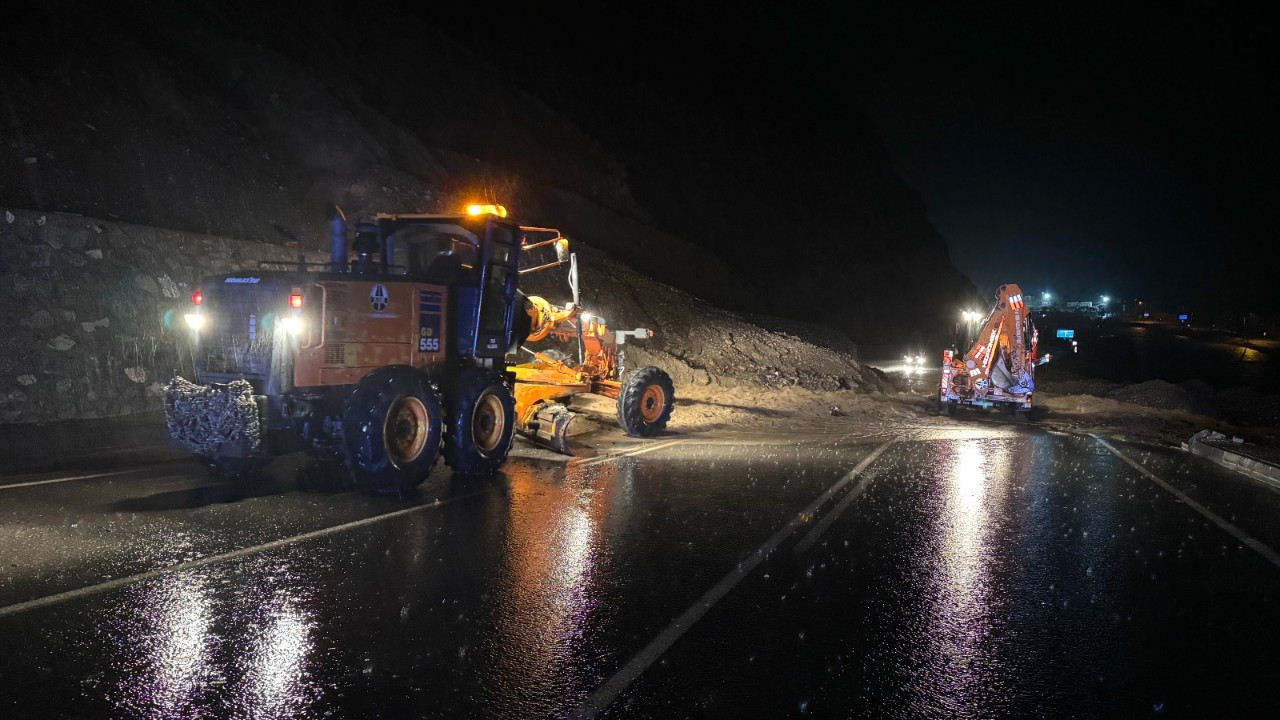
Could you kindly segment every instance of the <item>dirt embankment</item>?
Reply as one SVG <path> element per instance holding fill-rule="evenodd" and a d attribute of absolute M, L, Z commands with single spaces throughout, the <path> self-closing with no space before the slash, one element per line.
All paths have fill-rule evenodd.
<path fill-rule="evenodd" d="M 856 361 L 856 346 L 837 331 L 820 331 L 804 323 L 766 317 L 767 328 L 745 316 L 722 310 L 696 297 L 646 277 L 590 247 L 577 243 L 574 250 L 580 254 L 582 299 L 587 310 L 605 318 L 614 329 L 650 328 L 656 334 L 652 339 L 629 342 L 625 347 L 628 367 L 652 364 L 665 368 L 681 386 L 770 389 L 799 388 L 815 391 L 885 392 L 893 387 L 884 375 Z M 561 304 L 571 298 L 563 272 L 551 270 L 521 280 L 527 292 L 544 295 L 550 301 Z"/>
<path fill-rule="evenodd" d="M 1242 436 L 1251 442 L 1273 445 L 1280 443 L 1280 396 L 1262 394 L 1252 388 L 1240 387 L 1218 391 L 1202 381 L 1190 380 L 1177 384 L 1158 379 L 1132 384 L 1077 377 L 1066 377 L 1041 383 L 1038 402 L 1048 415 L 1067 429 L 1104 429 L 1171 443 L 1183 441 L 1199 430 L 1210 428 L 1229 434 Z"/>

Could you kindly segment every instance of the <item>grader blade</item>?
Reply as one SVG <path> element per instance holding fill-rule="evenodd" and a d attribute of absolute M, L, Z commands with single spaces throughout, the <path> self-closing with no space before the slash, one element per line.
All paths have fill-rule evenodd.
<path fill-rule="evenodd" d="M 570 426 L 576 415 L 563 405 L 556 402 L 540 408 L 526 426 L 520 428 L 520 433 L 537 444 L 562 454 L 571 455 L 568 442 Z"/>

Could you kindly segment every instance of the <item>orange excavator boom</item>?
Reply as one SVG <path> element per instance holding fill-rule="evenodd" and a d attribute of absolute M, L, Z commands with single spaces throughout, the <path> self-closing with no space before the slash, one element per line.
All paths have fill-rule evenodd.
<path fill-rule="evenodd" d="M 1026 412 L 1031 408 L 1038 337 L 1018 284 L 1009 283 L 998 287 L 996 301 L 971 346 L 962 356 L 952 349 L 944 351 L 939 393 L 939 405 L 950 413 L 956 405 L 971 405 L 985 407 L 1000 405 L 1012 406 L 1017 411 Z"/>

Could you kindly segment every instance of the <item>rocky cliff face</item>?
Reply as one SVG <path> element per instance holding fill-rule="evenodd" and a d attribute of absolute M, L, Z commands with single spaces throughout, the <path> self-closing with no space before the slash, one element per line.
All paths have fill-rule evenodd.
<path fill-rule="evenodd" d="M 14 31 L 0 48 L 0 205 L 63 212 L 306 250 L 324 247 L 324 206 L 337 202 L 352 216 L 387 210 L 443 211 L 473 199 L 501 200 L 531 224 L 553 224 L 635 270 L 725 308 L 783 314 L 835 325 L 863 344 L 899 343 L 905 335 L 936 329 L 945 298 L 966 288 L 912 193 L 893 178 L 874 135 L 859 127 L 839 154 L 792 132 L 792 141 L 746 144 L 744 132 L 698 126 L 710 110 L 690 111 L 685 121 L 699 135 L 662 153 L 639 153 L 617 137 L 594 138 L 513 81 L 492 59 L 475 53 L 476 37 L 457 43 L 424 18 L 351 11 L 346 5 L 311 4 L 303 11 L 261 4 L 124 2 L 107 6 L 59 0 L 7 10 Z M 886 302 L 897 308 L 894 323 L 884 323 Z M 635 102 L 648 103 L 647 89 L 638 88 Z"/>
<path fill-rule="evenodd" d="M 280 246 L 113 222 L 76 215 L 0 208 L 0 422 L 38 422 L 62 419 L 113 416 L 160 408 L 162 385 L 176 372 L 190 374 L 190 344 L 183 316 L 191 307 L 191 293 L 203 276 L 258 267 L 259 260 L 296 261 L 297 252 Z"/>
<path fill-rule="evenodd" d="M 321 5 L 303 14 L 247 4 L 233 13 L 221 3 L 160 4 L 132 2 L 109 8 L 56 1 L 21 13 L 25 27 L 40 29 L 0 46 L 0 86 L 8 111 L 0 114 L 0 203 L 15 207 L 79 213 L 151 226 L 306 248 L 323 248 L 327 205 L 337 203 L 352 217 L 383 211 L 452 211 L 475 198 L 504 202 L 528 224 L 555 225 L 635 266 L 722 304 L 738 305 L 748 297 L 729 269 L 707 251 L 647 222 L 629 195 L 621 168 L 598 145 L 530 96 L 503 82 L 485 62 L 423 23 L 386 24 L 363 15 L 367 33 Z M 502 158 L 501 166 L 479 158 Z"/>

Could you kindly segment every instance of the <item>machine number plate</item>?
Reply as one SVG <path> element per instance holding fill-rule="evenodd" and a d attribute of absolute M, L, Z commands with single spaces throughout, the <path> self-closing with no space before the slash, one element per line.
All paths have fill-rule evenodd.
<path fill-rule="evenodd" d="M 437 352 L 441 351 L 440 340 L 440 333 L 442 305 L 442 294 L 435 291 L 419 290 L 419 333 L 418 348 L 419 352 Z"/>

